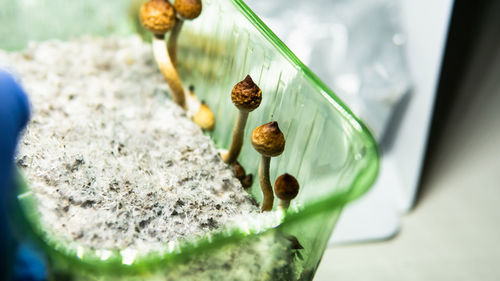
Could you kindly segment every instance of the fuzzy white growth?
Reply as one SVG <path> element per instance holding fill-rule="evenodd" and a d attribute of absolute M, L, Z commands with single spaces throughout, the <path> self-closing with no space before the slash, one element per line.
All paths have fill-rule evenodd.
<path fill-rule="evenodd" d="M 32 44 L 24 52 L 10 54 L 0 51 L 0 61 L 15 66 L 30 97 L 33 107 L 32 119 L 21 142 L 17 163 L 23 168 L 32 191 L 39 203 L 38 207 L 46 231 L 84 246 L 102 249 L 129 248 L 145 251 L 163 246 L 169 241 L 200 234 L 228 225 L 234 216 L 257 216 L 259 211 L 226 164 L 222 162 L 212 141 L 188 118 L 183 110 L 167 98 L 168 90 L 161 75 L 155 69 L 150 47 L 134 37 L 126 39 L 81 39 L 64 43 L 56 41 Z"/>

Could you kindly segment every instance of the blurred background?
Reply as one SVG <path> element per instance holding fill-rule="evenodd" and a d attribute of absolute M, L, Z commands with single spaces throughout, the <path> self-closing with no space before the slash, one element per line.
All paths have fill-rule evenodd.
<path fill-rule="evenodd" d="M 249 0 L 248 4 L 306 64 L 338 94 L 342 97 L 370 128 L 379 143 L 383 157 L 380 176 L 374 188 L 363 198 L 348 208 L 341 218 L 314 280 L 500 280 L 500 208 L 497 203 L 500 196 L 500 113 L 498 109 L 500 105 L 500 1 L 341 1 L 277 1 Z"/>

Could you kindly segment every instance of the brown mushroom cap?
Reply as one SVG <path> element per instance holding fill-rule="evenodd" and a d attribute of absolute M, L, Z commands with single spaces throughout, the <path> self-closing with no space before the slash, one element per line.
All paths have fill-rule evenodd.
<path fill-rule="evenodd" d="M 175 0 L 174 3 L 174 7 L 178 14 L 184 19 L 189 19 L 187 20 L 193 19 L 199 16 L 201 12 L 202 8 L 202 4 L 201 0 Z"/>
<path fill-rule="evenodd" d="M 254 83 L 250 75 L 247 75 L 244 80 L 237 83 L 233 88 L 231 94 L 231 99 L 234 105 L 241 111 L 250 112 L 257 108 L 260 104 L 262 99 L 262 92 L 260 88 Z"/>
<path fill-rule="evenodd" d="M 147 29 L 156 35 L 163 35 L 174 27 L 176 19 L 175 16 L 175 10 L 173 6 L 166 0 L 149 0 L 142 5 L 140 11 L 140 16 L 141 24 Z"/>
<path fill-rule="evenodd" d="M 278 156 L 283 152 L 285 145 L 285 139 L 283 134 L 279 128 L 277 122 L 270 122 L 255 128 L 251 136 L 251 142 L 254 148 L 261 154 L 268 157 Z"/>
<path fill-rule="evenodd" d="M 299 184 L 297 180 L 291 175 L 287 173 L 285 173 L 277 178 L 274 185 L 274 190 L 277 197 L 282 200 L 290 200 L 294 199 L 297 195 L 299 190 Z"/>

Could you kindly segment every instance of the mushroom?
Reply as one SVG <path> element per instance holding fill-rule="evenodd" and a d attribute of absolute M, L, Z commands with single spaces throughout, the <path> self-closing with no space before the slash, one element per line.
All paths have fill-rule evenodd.
<path fill-rule="evenodd" d="M 243 188 L 247 189 L 252 186 L 253 182 L 253 175 L 251 174 L 247 174 L 243 180 L 241 180 L 241 185 L 242 183 Z"/>
<path fill-rule="evenodd" d="M 201 0 L 174 0 L 174 7 L 177 14 L 177 20 L 169 38 L 167 43 L 167 47 L 169 54 L 172 59 L 174 66 L 177 66 L 177 42 L 178 36 L 182 27 L 184 20 L 191 20 L 198 17 L 200 15 L 202 8 L 202 4 Z"/>
<path fill-rule="evenodd" d="M 262 98 L 262 91 L 253 81 L 249 74 L 243 80 L 237 83 L 233 88 L 231 92 L 231 99 L 233 103 L 239 111 L 238 117 L 233 130 L 232 141 L 229 150 L 221 155 L 224 162 L 230 164 L 235 162 L 241 150 L 243 142 L 244 130 L 249 113 L 254 110 L 260 105 Z"/>
<path fill-rule="evenodd" d="M 253 181 L 253 175 L 251 174 L 246 174 L 246 172 L 245 170 L 238 161 L 234 161 L 232 164 L 233 169 L 235 174 L 235 176 L 240 182 L 241 183 L 243 188 L 247 189 L 252 185 Z"/>
<path fill-rule="evenodd" d="M 232 163 L 233 168 L 235 175 L 236 178 L 241 181 L 244 180 L 245 176 L 246 176 L 246 172 L 245 170 L 238 161 L 236 161 Z"/>
<path fill-rule="evenodd" d="M 189 96 L 186 96 L 181 79 L 176 68 L 176 53 L 173 52 L 174 57 L 170 56 L 169 52 L 165 46 L 164 38 L 166 32 L 173 30 L 170 39 L 175 39 L 178 35 L 180 28 L 177 23 L 183 19 L 176 19 L 176 11 L 171 3 L 166 0 L 149 0 L 142 5 L 140 11 L 140 20 L 142 25 L 147 29 L 153 33 L 152 45 L 155 59 L 160 69 L 172 92 L 173 100 L 184 109 L 187 110 L 188 116 L 192 117 L 193 121 L 203 129 L 208 130 L 213 130 L 215 122 L 214 114 L 206 104 L 200 102 L 192 92 Z"/>
<path fill-rule="evenodd" d="M 199 125 L 202 129 L 210 131 L 214 129 L 215 123 L 215 118 L 212 112 L 208 106 L 202 101 L 199 108 L 198 112 L 193 116 L 193 122 Z"/>
<path fill-rule="evenodd" d="M 285 139 L 283 134 L 280 130 L 277 122 L 271 122 L 260 126 L 255 129 L 254 130 L 251 137 L 251 142 L 255 150 L 257 150 L 261 155 L 258 173 L 260 185 L 263 193 L 262 211 L 268 211 L 272 210 L 274 198 L 273 191 L 269 178 L 269 170 L 271 157 L 278 156 L 283 152 L 285 145 Z"/>
<path fill-rule="evenodd" d="M 298 193 L 299 189 L 299 184 L 295 177 L 287 173 L 279 176 L 276 180 L 274 186 L 274 191 L 276 195 L 279 199 L 279 207 L 287 210 L 290 204 L 290 201 L 296 197 Z"/>
<path fill-rule="evenodd" d="M 140 20 L 142 25 L 148 30 L 153 33 L 152 43 L 154 56 L 159 68 L 170 88 L 172 92 L 174 102 L 186 110 L 186 98 L 180 77 L 167 52 L 165 46 L 164 37 L 165 33 L 171 30 L 175 26 L 176 20 L 174 7 L 166 0 L 150 0 L 144 3 L 143 3 L 140 9 Z"/>
<path fill-rule="evenodd" d="M 187 103 L 188 105 L 188 113 L 192 118 L 193 122 L 197 124 L 200 127 L 205 130 L 212 131 L 215 125 L 215 117 L 213 113 L 210 108 L 206 105 L 204 101 L 199 101 L 196 97 L 194 90 L 195 89 L 193 85 L 189 85 L 189 94 Z"/>

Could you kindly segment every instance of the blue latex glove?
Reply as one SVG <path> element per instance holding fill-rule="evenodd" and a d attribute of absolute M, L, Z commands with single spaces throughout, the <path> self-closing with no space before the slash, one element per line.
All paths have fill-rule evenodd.
<path fill-rule="evenodd" d="M 26 124 L 29 119 L 29 105 L 26 94 L 24 92 L 12 77 L 6 72 L 0 69 L 0 188 L 4 191 L 10 183 L 11 178 L 13 158 L 19 134 Z"/>
<path fill-rule="evenodd" d="M 0 280 L 45 280 L 45 270 L 38 253 L 34 252 L 28 244 L 24 243 L 18 247 L 17 242 L 12 235 L 11 231 L 7 223 L 7 216 L 6 201 L 7 195 L 14 187 L 12 183 L 12 177 L 14 169 L 14 155 L 19 135 L 29 120 L 29 103 L 26 95 L 22 89 L 13 78 L 10 74 L 0 68 L 0 250 Z"/>

